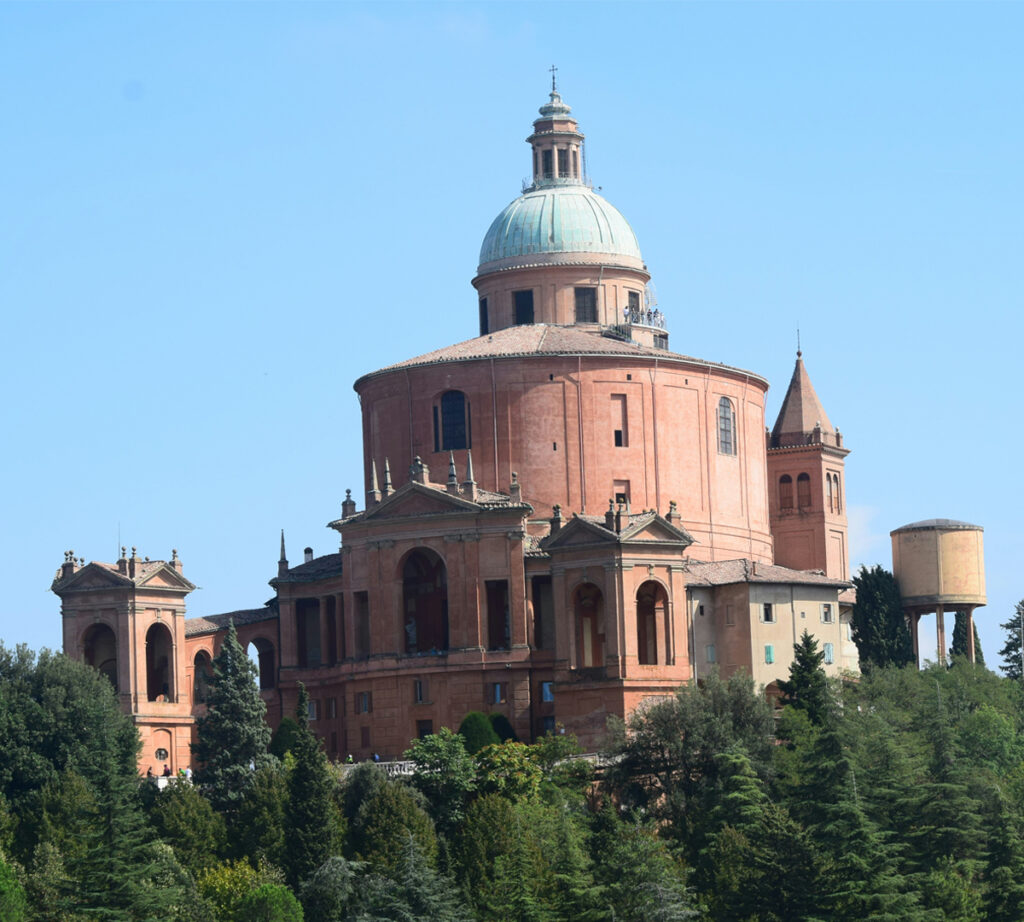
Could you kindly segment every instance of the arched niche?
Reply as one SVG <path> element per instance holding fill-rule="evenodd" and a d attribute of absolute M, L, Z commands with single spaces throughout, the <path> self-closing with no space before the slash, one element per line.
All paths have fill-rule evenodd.
<path fill-rule="evenodd" d="M 117 642 L 114 631 L 107 624 L 95 624 L 88 629 L 83 640 L 83 649 L 84 661 L 98 670 L 109 680 L 116 692 L 118 688 Z"/>
<path fill-rule="evenodd" d="M 200 650 L 195 655 L 193 665 L 193 704 L 207 703 L 213 676 L 212 659 L 210 653 L 204 650 Z"/>
<path fill-rule="evenodd" d="M 410 654 L 420 654 L 448 650 L 449 640 L 447 577 L 446 567 L 439 555 L 427 548 L 418 548 L 409 553 L 402 566 L 403 606 L 403 626 L 405 637 L 405 653 Z"/>
<path fill-rule="evenodd" d="M 636 598 L 636 619 L 638 662 L 641 665 L 656 665 L 660 661 L 667 664 L 668 610 L 668 597 L 665 588 L 658 581 L 648 580 L 639 587 Z"/>
<path fill-rule="evenodd" d="M 256 637 L 247 645 L 247 655 L 257 665 L 258 673 L 258 682 L 260 690 L 273 689 L 276 685 L 276 659 L 274 645 L 264 637 Z"/>
<path fill-rule="evenodd" d="M 597 586 L 591 583 L 583 583 L 573 591 L 573 606 L 576 637 L 576 667 L 581 668 L 595 668 L 604 666 L 604 626 L 603 617 L 604 611 L 603 594 Z"/>
<path fill-rule="evenodd" d="M 150 626 L 146 634 L 146 691 L 148 701 L 174 701 L 176 697 L 173 685 L 174 678 L 173 657 L 173 642 L 171 634 L 166 625 L 158 622 Z"/>

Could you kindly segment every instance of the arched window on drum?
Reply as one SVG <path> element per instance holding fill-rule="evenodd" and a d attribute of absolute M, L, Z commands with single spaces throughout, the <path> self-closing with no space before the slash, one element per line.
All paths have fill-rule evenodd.
<path fill-rule="evenodd" d="M 735 413 L 732 401 L 728 398 L 722 396 L 718 405 L 718 450 L 720 454 L 736 455 L 736 440 Z"/>

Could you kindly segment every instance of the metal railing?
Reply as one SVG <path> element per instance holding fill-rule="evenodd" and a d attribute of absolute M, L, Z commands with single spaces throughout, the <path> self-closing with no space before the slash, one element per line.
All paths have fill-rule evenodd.
<path fill-rule="evenodd" d="M 623 309 L 623 320 L 624 324 L 644 326 L 662 330 L 666 328 L 666 322 L 664 314 L 659 309 L 644 309 L 627 307 Z"/>

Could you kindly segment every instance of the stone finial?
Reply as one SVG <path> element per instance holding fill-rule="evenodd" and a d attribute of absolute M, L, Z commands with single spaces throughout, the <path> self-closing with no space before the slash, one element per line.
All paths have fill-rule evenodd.
<path fill-rule="evenodd" d="M 617 506 L 615 516 L 615 526 L 614 530 L 618 533 L 620 533 L 622 529 L 622 518 L 625 504 L 620 502 Z"/>
<path fill-rule="evenodd" d="M 835 434 L 836 447 L 842 447 L 842 435 L 841 431 L 837 427 Z M 968 640 L 973 643 L 973 639 L 969 634 Z"/>
<path fill-rule="evenodd" d="M 177 572 L 181 573 L 183 569 L 182 562 L 178 556 L 178 552 L 176 548 L 172 548 L 171 563 L 172 568 Z"/>
<path fill-rule="evenodd" d="M 75 572 L 76 568 L 74 553 L 71 549 L 64 553 L 64 561 L 59 572 L 60 576 L 63 578 L 70 576 Z"/>
<path fill-rule="evenodd" d="M 615 515 L 614 500 L 609 498 L 609 507 L 605 514 L 605 527 L 610 530 L 614 530 L 615 524 Z"/>
<path fill-rule="evenodd" d="M 392 481 L 389 463 L 389 459 L 385 456 L 384 463 L 384 488 L 383 493 L 384 497 L 390 496 L 395 492 Z"/>
<path fill-rule="evenodd" d="M 346 496 L 342 503 L 342 518 L 345 519 L 352 517 L 356 512 L 356 504 L 351 495 L 351 489 L 346 489 Z"/>
<path fill-rule="evenodd" d="M 679 514 L 676 501 L 672 500 L 669 504 L 669 510 L 666 517 L 669 522 L 674 525 L 678 525 L 681 518 Z"/>
<path fill-rule="evenodd" d="M 379 487 L 375 460 L 371 459 L 371 467 L 370 488 L 367 492 L 367 508 L 379 504 L 381 500 L 381 492 Z"/>
<path fill-rule="evenodd" d="M 561 515 L 562 508 L 560 504 L 555 504 L 553 507 L 553 514 L 550 521 L 550 534 L 553 535 L 559 533 L 563 523 L 562 513 Z"/>
<path fill-rule="evenodd" d="M 420 456 L 415 456 L 409 470 L 410 482 L 425 484 L 429 482 L 429 466 L 424 462 Z"/>
<path fill-rule="evenodd" d="M 450 450 L 450 454 L 448 476 L 446 486 L 448 494 L 458 495 L 460 491 L 453 451 Z"/>
<path fill-rule="evenodd" d="M 517 472 L 513 471 L 511 474 L 510 495 L 511 501 L 517 504 L 521 502 L 521 486 L 518 481 L 518 477 Z"/>
<path fill-rule="evenodd" d="M 285 548 L 285 540 L 284 529 L 281 530 L 280 553 L 280 558 L 278 564 L 278 576 L 280 577 L 285 575 L 289 568 Z"/>
<path fill-rule="evenodd" d="M 475 501 L 477 497 L 477 485 L 474 478 L 471 450 L 467 449 L 466 478 L 462 484 L 462 493 L 469 499 Z"/>

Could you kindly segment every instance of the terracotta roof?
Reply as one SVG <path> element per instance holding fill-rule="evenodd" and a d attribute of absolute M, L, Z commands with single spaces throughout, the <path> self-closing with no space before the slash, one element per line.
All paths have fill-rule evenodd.
<path fill-rule="evenodd" d="M 267 606 L 257 609 L 247 609 L 195 618 L 185 619 L 185 630 L 186 636 L 190 636 L 216 632 L 227 628 L 229 623 L 233 621 L 236 626 L 254 623 L 262 621 L 275 619 L 279 616 L 275 608 Z"/>
<path fill-rule="evenodd" d="M 664 362 L 694 364 L 737 372 L 767 385 L 767 381 L 758 375 L 728 366 L 645 346 L 596 330 L 573 326 L 562 326 L 539 323 L 515 326 L 449 346 L 394 364 L 360 377 L 354 384 L 356 390 L 364 380 L 399 369 L 477 359 L 522 357 L 536 355 L 565 355 L 622 356 L 657 359 Z"/>
<path fill-rule="evenodd" d="M 820 571 L 795 570 L 742 558 L 738 559 L 710 562 L 688 561 L 687 568 L 689 575 L 686 582 L 691 585 L 706 585 L 711 586 L 735 584 L 743 582 L 765 584 L 790 584 L 817 585 L 845 589 L 851 585 L 848 581 L 834 579 L 826 576 Z"/>
<path fill-rule="evenodd" d="M 276 583 L 303 582 L 317 581 L 333 576 L 340 576 L 342 572 L 342 553 L 335 553 L 315 558 L 311 561 L 290 568 L 284 576 L 279 576 L 270 581 L 272 585 Z"/>
<path fill-rule="evenodd" d="M 771 447 L 783 447 L 805 444 L 817 425 L 821 426 L 822 440 L 831 443 L 835 443 L 835 431 L 814 389 L 806 370 L 800 353 L 798 353 L 793 374 L 776 422 L 771 433 Z"/>

